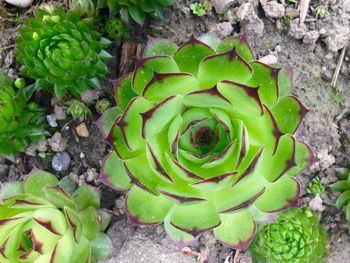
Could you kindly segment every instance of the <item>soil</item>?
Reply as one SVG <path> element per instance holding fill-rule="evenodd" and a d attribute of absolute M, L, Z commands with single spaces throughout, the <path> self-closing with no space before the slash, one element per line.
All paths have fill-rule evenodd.
<path fill-rule="evenodd" d="M 142 28 L 135 27 L 127 46 L 116 42 L 109 50 L 114 57 L 109 65 L 110 71 L 98 96 L 112 99 L 113 90 L 110 80 L 116 78 L 121 70 L 124 74 L 140 56 L 140 51 L 145 47 L 146 35 L 170 39 L 180 44 L 192 35 L 198 36 L 209 31 L 228 36 L 246 32 L 258 59 L 270 55 L 277 57 L 279 63 L 293 66 L 295 71 L 295 84 L 293 92 L 310 110 L 302 124 L 297 136 L 313 148 L 317 161 L 310 169 L 299 176 L 303 190 L 301 205 L 308 206 L 315 197 L 305 192 L 307 184 L 316 176 L 320 177 L 323 184 L 327 186 L 337 180 L 336 174 L 341 169 L 348 166 L 350 162 L 350 143 L 347 136 L 350 132 L 350 50 L 345 54 L 336 87 L 331 87 L 331 80 L 342 49 L 350 35 L 350 0 L 312 0 L 304 25 L 294 29 L 293 24 L 298 23 L 298 18 L 287 19 L 286 15 L 280 18 L 266 17 L 264 10 L 258 0 L 220 1 L 231 3 L 222 15 L 216 14 L 214 10 L 201 18 L 190 13 L 189 4 L 195 1 L 178 0 L 174 6 L 165 10 L 165 17 L 163 21 L 150 21 Z M 58 122 L 58 127 L 50 129 L 53 135 L 57 130 L 67 142 L 66 150 L 72 159 L 68 170 L 60 174 L 56 173 L 58 177 L 69 175 L 81 184 L 92 184 L 100 188 L 103 207 L 116 212 L 108 231 L 115 245 L 112 257 L 104 262 L 200 262 L 221 263 L 230 258 L 232 251 L 216 242 L 210 233 L 206 233 L 188 250 L 181 252 L 171 245 L 167 238 L 161 225 L 145 228 L 137 228 L 128 226 L 123 208 L 124 193 L 115 191 L 103 186 L 94 178 L 87 176 L 94 171 L 99 172 L 102 159 L 111 149 L 102 139 L 94 122 L 100 117 L 92 108 L 94 114 L 86 122 L 89 132 L 87 139 L 77 136 L 75 128 L 79 123 L 70 120 L 69 116 Z M 327 188 L 326 194 L 316 208 L 321 218 L 321 222 L 330 235 L 328 263 L 350 263 L 350 238 L 344 213 L 333 206 L 338 195 Z M 26 16 L 30 16 L 34 7 L 27 9 L 17 9 L 3 4 L 0 8 L 0 66 L 13 79 L 19 75 L 19 65 L 14 57 L 15 43 L 18 28 Z M 54 153 L 49 146 L 44 158 L 23 153 L 19 154 L 15 161 L 0 159 L 0 182 L 19 179 L 35 167 L 47 170 L 55 173 L 51 166 L 51 160 Z M 241 7 L 247 3 L 251 3 L 249 20 L 239 13 Z M 324 18 L 316 17 L 316 11 L 319 6 L 326 6 L 329 12 Z M 61 107 L 63 103 L 53 100 L 48 106 L 47 115 L 52 114 L 55 105 Z M 126 65 L 124 59 L 126 50 L 130 45 L 134 48 Z M 286 0 L 281 2 L 291 12 L 297 8 Z M 39 101 L 48 94 L 36 94 L 35 99 Z M 244 255 L 239 262 L 250 262 L 248 257 Z M 320 35 L 310 41 L 311 34 Z"/>

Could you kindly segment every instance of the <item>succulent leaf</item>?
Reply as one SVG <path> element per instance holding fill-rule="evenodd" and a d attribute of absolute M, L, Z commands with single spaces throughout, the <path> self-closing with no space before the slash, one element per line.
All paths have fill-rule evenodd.
<path fill-rule="evenodd" d="M 294 134 L 304 116 L 305 108 L 297 99 L 289 95 L 292 79 L 288 71 L 278 65 L 264 65 L 254 61 L 254 56 L 245 36 L 240 36 L 221 41 L 213 35 L 203 35 L 200 40 L 193 37 L 179 48 L 173 43 L 163 40 L 151 40 L 148 45 L 145 58 L 138 62 L 133 72 L 115 82 L 117 103 L 121 112 L 114 114 L 115 122 L 111 126 L 108 112 L 103 120 L 107 120 L 111 129 L 107 138 L 116 151 L 106 158 L 101 173 L 101 181 L 117 189 L 130 190 L 125 204 L 130 222 L 143 225 L 164 223 L 167 234 L 181 247 L 192 241 L 204 231 L 212 229 L 216 238 L 226 245 L 238 249 L 246 249 L 254 236 L 257 222 L 274 220 L 276 213 L 297 205 L 300 194 L 300 185 L 294 177 L 315 160 L 309 147 L 294 138 Z"/>
<path fill-rule="evenodd" d="M 248 250 L 253 257 L 254 262 L 261 263 L 265 262 L 270 263 L 284 262 L 287 263 L 319 263 L 323 262 L 328 253 L 326 246 L 328 242 L 325 230 L 323 228 L 319 223 L 318 217 L 309 210 L 305 208 L 294 208 L 278 214 L 276 222 L 267 224 L 262 224 L 258 226 L 257 234 L 254 239 Z"/>
<path fill-rule="evenodd" d="M 38 9 L 35 14 L 35 18 L 28 18 L 25 25 L 20 31 L 20 35 L 17 39 L 17 47 L 16 56 L 20 63 L 23 64 L 22 73 L 26 76 L 36 79 L 36 83 L 38 87 L 48 89 L 54 92 L 56 96 L 63 97 L 68 93 L 73 96 L 77 97 L 88 88 L 99 88 L 99 80 L 107 74 L 107 68 L 104 63 L 111 57 L 104 49 L 107 43 L 98 32 L 94 31 L 93 19 L 89 18 L 84 18 L 82 12 L 78 10 L 66 12 L 56 6 L 53 10 L 47 11 Z"/>
<path fill-rule="evenodd" d="M 71 195 L 63 190 L 55 176 L 40 170 L 34 170 L 29 174 L 24 182 L 15 182 L 22 185 L 23 193 L 14 191 L 12 195 L 6 195 L 6 186 L 0 190 L 0 196 L 7 199 L 0 199 L 0 262 L 40 262 L 71 263 L 92 262 L 107 257 L 111 251 L 111 243 L 108 237 L 99 231 L 108 223 L 109 217 L 104 216 L 104 220 L 100 220 L 99 199 L 96 191 L 88 187 L 79 188 Z M 97 251 L 98 244 L 107 245 Z"/>

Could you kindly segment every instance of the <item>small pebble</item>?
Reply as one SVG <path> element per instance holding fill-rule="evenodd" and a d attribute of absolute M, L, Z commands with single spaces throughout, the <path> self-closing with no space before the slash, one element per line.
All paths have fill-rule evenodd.
<path fill-rule="evenodd" d="M 77 131 L 78 136 L 83 137 L 89 137 L 89 132 L 85 123 L 83 123 L 79 124 L 76 128 L 76 133 Z"/>
<path fill-rule="evenodd" d="M 56 127 L 58 126 L 56 118 L 52 113 L 51 115 L 47 115 L 46 118 L 48 123 L 50 127 Z"/>
<path fill-rule="evenodd" d="M 90 182 L 94 180 L 97 179 L 98 175 L 99 175 L 96 170 L 95 168 L 91 168 L 87 170 L 86 175 L 86 179 L 89 183 Z"/>
<path fill-rule="evenodd" d="M 66 152 L 59 152 L 54 155 L 52 161 L 52 168 L 57 172 L 64 172 L 68 170 L 71 160 L 71 159 L 68 153 Z"/>
<path fill-rule="evenodd" d="M 6 0 L 4 1 L 12 5 L 23 8 L 31 6 L 33 2 L 33 0 Z"/>
<path fill-rule="evenodd" d="M 61 152 L 65 150 L 67 146 L 67 140 L 63 138 L 62 139 L 62 134 L 60 132 L 56 132 L 51 138 L 47 140 L 47 141 L 51 148 L 54 152 Z"/>

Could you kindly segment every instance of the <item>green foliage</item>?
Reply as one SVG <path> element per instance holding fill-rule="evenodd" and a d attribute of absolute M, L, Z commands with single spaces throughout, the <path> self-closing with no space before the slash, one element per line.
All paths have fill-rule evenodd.
<path fill-rule="evenodd" d="M 126 29 L 124 24 L 119 18 L 115 17 L 109 19 L 106 24 L 104 30 L 107 36 L 111 39 L 119 39 L 123 38 L 126 33 Z"/>
<path fill-rule="evenodd" d="M 45 130 L 43 110 L 39 108 L 37 104 L 33 102 L 29 102 L 29 96 L 26 88 L 22 87 L 24 83 L 20 83 L 20 89 L 14 89 L 12 81 L 6 76 L 2 70 L 0 70 L 0 155 L 4 156 L 13 157 L 18 151 L 22 151 L 32 142 L 37 142 L 44 139 L 46 134 Z"/>
<path fill-rule="evenodd" d="M 328 8 L 324 6 L 318 6 L 316 9 L 316 19 L 319 18 L 323 18 L 327 16 L 328 14 L 329 16 Z"/>
<path fill-rule="evenodd" d="M 249 248 L 249 252 L 253 257 L 254 262 L 259 263 L 322 263 L 328 252 L 326 247 L 328 242 L 325 230 L 319 223 L 318 217 L 306 208 L 293 208 L 278 215 L 276 222 L 263 224 L 258 227 L 257 235 Z"/>
<path fill-rule="evenodd" d="M 191 11 L 192 9 L 192 13 L 200 17 L 206 15 L 212 8 L 211 4 L 208 2 L 206 1 L 202 3 L 192 3 L 190 6 Z"/>
<path fill-rule="evenodd" d="M 70 263 L 94 262 L 107 257 L 111 251 L 112 245 L 108 237 L 99 231 L 102 226 L 101 213 L 99 209 L 100 202 L 98 194 L 94 188 L 86 186 L 75 189 L 67 188 L 67 183 L 60 185 L 56 177 L 49 173 L 39 170 L 35 170 L 29 174 L 23 183 L 15 182 L 4 185 L 0 191 L 1 198 L 0 203 L 0 243 L 1 249 L 0 262 L 37 262 Z"/>
<path fill-rule="evenodd" d="M 341 180 L 331 185 L 330 186 L 333 191 L 341 193 L 336 202 L 336 207 L 339 209 L 345 208 L 345 215 L 348 222 L 349 232 L 350 234 L 350 173 L 348 169 L 347 171 L 338 174 L 338 176 Z"/>
<path fill-rule="evenodd" d="M 115 81 L 117 107 L 107 111 L 99 122 L 101 129 L 116 151 L 105 159 L 100 180 L 118 189 L 130 189 L 125 204 L 129 220 L 134 223 L 144 225 L 164 223 L 166 231 L 172 239 L 179 243 L 187 243 L 194 240 L 196 236 L 209 229 L 213 229 L 216 238 L 227 246 L 242 250 L 246 248 L 254 236 L 257 221 L 271 219 L 275 213 L 295 205 L 300 195 L 300 185 L 293 177 L 305 169 L 314 159 L 308 146 L 292 137 L 307 111 L 300 101 L 289 93 L 293 83 L 291 70 L 277 65 L 266 65 L 256 61 L 245 36 L 239 36 L 223 40 L 206 34 L 200 40 L 193 37 L 179 48 L 169 41 L 151 39 L 145 53 L 146 57 L 137 64 L 133 72 Z"/>
<path fill-rule="evenodd" d="M 320 196 L 324 196 L 325 194 L 325 186 L 321 183 L 320 178 L 316 176 L 310 182 L 307 187 L 307 192 L 310 194 L 319 194 Z"/>
<path fill-rule="evenodd" d="M 81 122 L 85 119 L 86 119 L 88 115 L 91 115 L 91 112 L 87 105 L 81 101 L 77 99 L 73 99 L 67 102 L 64 104 L 68 106 L 67 113 L 71 114 L 74 120 L 78 120 Z"/>
<path fill-rule="evenodd" d="M 111 103 L 107 98 L 103 98 L 105 99 L 102 99 L 96 102 L 95 107 L 96 111 L 100 114 L 101 114 L 107 110 L 107 109 L 111 107 Z"/>
<path fill-rule="evenodd" d="M 107 67 L 104 63 L 112 56 L 103 49 L 109 45 L 110 41 L 101 37 L 99 33 L 95 31 L 92 18 L 84 18 L 79 10 L 64 12 L 61 8 L 55 7 L 48 11 L 38 9 L 35 14 L 35 18 L 27 18 L 25 25 L 20 31 L 20 35 L 17 40 L 17 50 L 16 54 L 19 61 L 23 65 L 22 70 L 23 75 L 36 79 L 36 87 L 48 89 L 54 91 L 55 95 L 59 97 L 63 97 L 68 93 L 74 96 L 78 96 L 89 87 L 96 88 L 100 86 L 99 79 L 103 78 L 107 72 Z"/>

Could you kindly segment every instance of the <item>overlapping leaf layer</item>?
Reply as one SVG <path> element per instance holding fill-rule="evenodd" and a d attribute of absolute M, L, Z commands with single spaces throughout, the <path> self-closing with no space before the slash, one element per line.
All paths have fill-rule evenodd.
<path fill-rule="evenodd" d="M 33 262 L 38 263 L 72 263 L 93 262 L 106 256 L 111 250 L 111 243 L 108 237 L 100 232 L 108 223 L 108 215 L 98 210 L 100 203 L 99 196 L 95 190 L 87 186 L 79 188 L 69 193 L 64 184 L 60 184 L 54 176 L 48 173 L 36 170 L 28 176 L 24 183 L 14 182 L 9 183 L 0 190 L 0 263 L 10 263 L 14 262 L 23 263 Z"/>
<path fill-rule="evenodd" d="M 116 150 L 106 158 L 100 179 L 107 184 L 120 189 L 129 190 L 126 201 L 126 211 L 131 222 L 143 225 L 163 223 L 170 237 L 180 244 L 191 242 L 202 232 L 211 229 L 220 242 L 237 249 L 245 249 L 254 237 L 257 222 L 271 220 L 277 212 L 296 205 L 300 192 L 300 185 L 293 177 L 307 167 L 314 159 L 308 146 L 293 137 L 307 110 L 298 99 L 290 94 L 292 86 L 292 76 L 290 68 L 284 68 L 278 65 L 266 65 L 256 61 L 244 35 L 222 40 L 206 35 L 198 39 L 193 37 L 180 47 L 165 40 L 152 40 L 146 50 L 144 59 L 138 62 L 133 72 L 115 82 L 118 107 L 107 111 L 100 121 L 102 131 Z"/>
<path fill-rule="evenodd" d="M 69 93 L 74 96 L 78 96 L 88 88 L 90 87 L 94 88 L 99 87 L 99 79 L 103 78 L 107 72 L 107 68 L 104 62 L 111 57 L 104 49 L 110 44 L 109 40 L 102 38 L 99 32 L 94 31 L 93 18 L 83 18 L 80 11 L 70 11 L 66 13 L 62 9 L 57 7 L 54 10 L 46 11 L 39 9 L 37 10 L 34 18 L 28 18 L 25 25 L 20 31 L 20 35 L 17 40 L 17 58 L 22 65 L 23 63 L 22 73 L 26 76 L 36 79 L 38 88 L 46 88 L 54 91 L 57 97 L 61 97 Z"/>

